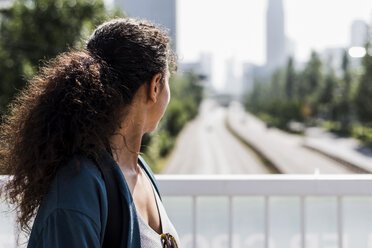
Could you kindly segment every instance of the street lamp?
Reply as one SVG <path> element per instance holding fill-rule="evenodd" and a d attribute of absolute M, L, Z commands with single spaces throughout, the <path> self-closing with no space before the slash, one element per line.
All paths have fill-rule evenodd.
<path fill-rule="evenodd" d="M 357 46 L 349 48 L 348 52 L 351 57 L 356 58 L 361 58 L 365 56 L 366 54 L 366 49 L 363 47 L 358 47 Z"/>

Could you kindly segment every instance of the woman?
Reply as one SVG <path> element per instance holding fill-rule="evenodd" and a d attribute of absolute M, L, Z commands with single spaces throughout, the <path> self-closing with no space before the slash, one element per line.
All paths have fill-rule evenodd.
<path fill-rule="evenodd" d="M 146 133 L 153 131 L 166 110 L 170 97 L 168 81 L 175 64 L 175 56 L 171 49 L 168 35 L 149 22 L 133 19 L 115 19 L 98 27 L 87 42 L 86 49 L 68 52 L 60 55 L 40 70 L 14 102 L 11 113 L 2 124 L 1 139 L 2 164 L 13 177 L 5 186 L 4 191 L 12 203 L 18 205 L 18 223 L 23 231 L 30 231 L 31 222 L 36 214 L 29 240 L 28 247 L 146 247 L 163 247 L 167 244 L 174 246 L 179 242 L 176 231 L 164 211 L 153 175 L 140 155 L 141 138 Z M 106 167 L 113 174 L 115 188 L 110 188 L 109 179 L 102 174 Z M 121 199 L 113 204 L 111 196 L 116 189 Z M 118 222 L 121 228 L 119 233 L 108 221 Z M 113 218 L 108 216 L 114 212 L 120 214 Z"/>

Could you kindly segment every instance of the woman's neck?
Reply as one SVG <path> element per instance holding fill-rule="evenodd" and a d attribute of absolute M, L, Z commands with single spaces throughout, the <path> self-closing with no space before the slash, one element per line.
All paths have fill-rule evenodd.
<path fill-rule="evenodd" d="M 140 150 L 142 137 L 144 133 L 144 128 L 141 122 L 129 121 L 127 122 L 123 122 L 122 128 L 117 131 L 110 139 L 110 144 L 113 156 L 120 168 L 124 171 L 128 173 L 138 173 L 140 168 L 139 168 L 137 163 Z M 130 120 L 134 120 L 136 119 L 128 118 Z"/>

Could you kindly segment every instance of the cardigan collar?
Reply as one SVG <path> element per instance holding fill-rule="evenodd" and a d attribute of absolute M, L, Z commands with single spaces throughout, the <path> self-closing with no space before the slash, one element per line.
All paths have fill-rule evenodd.
<path fill-rule="evenodd" d="M 116 175 L 118 180 L 117 179 L 120 189 L 120 191 L 128 207 L 129 211 L 127 215 L 129 221 L 127 246 L 125 244 L 121 244 L 121 247 L 137 247 L 141 247 L 139 225 L 135 205 L 130 191 L 128 185 L 122 172 L 119 166 L 113 158 L 109 151 L 106 151 L 104 157 L 106 157 L 107 161 L 112 164 Z M 153 184 L 161 200 L 159 189 L 154 176 L 150 168 L 142 157 L 139 154 L 138 161 L 139 165 L 143 168 Z"/>

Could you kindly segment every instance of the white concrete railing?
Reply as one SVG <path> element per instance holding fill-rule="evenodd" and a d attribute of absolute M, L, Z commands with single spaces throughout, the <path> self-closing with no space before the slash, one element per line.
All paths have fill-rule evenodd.
<path fill-rule="evenodd" d="M 188 238 L 180 232 L 181 240 L 185 247 L 211 247 L 216 248 L 220 247 L 269 248 L 315 248 L 319 247 L 330 248 L 372 247 L 372 175 L 247 175 L 156 175 L 163 198 L 164 203 L 171 217 L 184 214 L 175 208 L 169 207 L 169 199 L 188 198 L 190 203 L 188 206 L 178 205 L 190 211 L 190 219 L 184 216 L 173 221 L 177 228 L 185 222 L 191 223 L 190 232 Z M 235 222 L 241 217 L 236 215 L 237 203 L 236 199 L 240 197 L 253 197 L 255 201 L 262 198 L 262 229 L 262 233 L 248 240 L 248 238 L 242 243 L 236 239 L 236 227 Z M 298 221 L 299 235 L 292 237 L 290 243 L 285 244 L 271 240 L 272 236 L 278 234 L 278 230 L 271 224 L 277 220 L 277 212 L 273 211 L 275 199 L 293 197 L 298 199 Z M 211 244 L 201 239 L 200 234 L 206 231 L 201 229 L 199 219 L 203 217 L 200 210 L 201 200 L 212 196 L 226 199 L 225 210 L 226 222 L 217 223 L 221 217 L 216 215 L 215 222 L 211 220 L 210 226 L 215 226 L 219 233 L 219 226 L 223 226 L 227 232 L 222 238 Z M 335 205 L 324 212 L 333 213 L 334 217 L 328 219 L 327 213 L 323 221 L 327 224 L 331 222 L 334 224 L 334 233 L 328 234 L 320 238 L 308 233 L 311 228 L 308 223 L 313 223 L 313 219 L 309 217 L 309 212 L 314 214 L 311 197 L 331 197 Z M 348 240 L 346 236 L 350 234 L 350 230 L 358 232 L 359 237 Z M 361 201 L 357 204 L 351 203 L 355 197 L 369 200 Z M 207 211 L 212 210 L 218 206 L 214 205 L 206 207 Z M 294 209 L 284 206 L 284 212 L 290 212 Z M 364 240 L 362 245 L 356 244 L 356 239 Z M 359 228 L 357 223 L 361 221 L 365 223 Z M 279 227 L 284 229 L 288 222 Z M 349 206 L 356 207 L 355 216 L 353 209 Z M 6 229 L 0 225 L 0 231 Z M 0 233 L 4 238 L 7 233 Z M 0 181 L 6 178 L 0 176 Z M 322 213 L 322 210 L 314 213 Z M 332 241 L 335 245 L 329 245 Z M 366 211 L 362 211 L 363 206 Z"/>
<path fill-rule="evenodd" d="M 337 247 L 341 248 L 354 247 L 362 248 L 362 246 L 356 246 L 354 239 L 348 241 L 344 229 L 344 199 L 350 206 L 350 197 L 364 197 L 372 201 L 372 188 L 372 175 L 256 175 L 156 175 L 163 198 L 174 197 L 191 197 L 191 203 L 192 233 L 188 247 L 215 247 L 216 243 L 210 246 L 197 244 L 199 232 L 197 224 L 198 214 L 197 199 L 207 196 L 227 197 L 228 232 L 225 244 L 220 243 L 220 247 L 243 247 L 242 245 L 233 244 L 234 240 L 234 218 L 233 209 L 235 208 L 233 199 L 238 196 L 244 196 L 248 197 L 255 196 L 259 196 L 263 197 L 263 208 L 264 216 L 263 220 L 264 232 L 262 236 L 262 246 L 255 246 L 252 242 L 246 242 L 244 247 L 260 247 L 270 248 L 274 247 L 285 248 L 299 247 L 303 248 L 330 247 Z M 299 198 L 299 210 L 300 234 L 296 241 L 286 245 L 275 243 L 270 239 L 270 223 L 274 216 L 270 216 L 271 203 L 270 198 L 287 197 L 294 196 Z M 307 232 L 308 222 L 313 220 L 307 219 L 307 209 L 312 210 L 311 204 L 306 200 L 312 197 L 326 197 L 326 196 L 335 198 L 335 208 L 337 222 L 334 235 L 334 246 L 325 246 L 326 240 L 313 239 Z M 370 226 L 368 237 L 364 237 L 368 248 L 372 248 L 372 215 L 364 217 L 370 220 Z M 347 219 L 354 219 L 354 216 Z M 372 204 L 370 209 L 372 214 Z M 330 239 L 328 234 L 328 244 Z M 366 229 L 364 226 L 360 229 Z M 250 243 L 252 246 L 246 244 Z"/>

